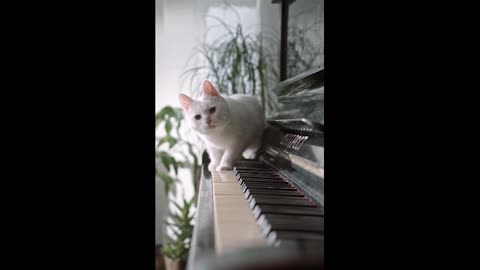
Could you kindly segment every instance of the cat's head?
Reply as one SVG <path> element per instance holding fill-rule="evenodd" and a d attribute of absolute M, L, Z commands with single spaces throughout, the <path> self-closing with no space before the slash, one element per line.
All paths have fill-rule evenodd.
<path fill-rule="evenodd" d="M 230 120 L 230 112 L 228 108 L 228 105 L 225 100 L 208 80 L 204 80 L 202 87 L 203 87 L 202 96 L 198 99 L 193 99 L 184 94 L 180 94 L 179 97 L 180 102 L 184 110 L 187 122 L 192 129 L 202 134 L 208 135 L 225 126 Z"/>

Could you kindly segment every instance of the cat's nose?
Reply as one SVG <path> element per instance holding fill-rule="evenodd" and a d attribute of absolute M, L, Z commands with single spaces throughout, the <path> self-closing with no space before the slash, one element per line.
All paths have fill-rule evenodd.
<path fill-rule="evenodd" d="M 209 124 L 211 123 L 211 118 L 209 117 L 206 118 L 206 123 Z"/>

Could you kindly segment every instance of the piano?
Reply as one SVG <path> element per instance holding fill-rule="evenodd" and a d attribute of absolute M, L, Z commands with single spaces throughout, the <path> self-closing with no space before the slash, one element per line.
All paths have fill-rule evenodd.
<path fill-rule="evenodd" d="M 255 159 L 249 160 L 243 159 L 236 162 L 232 171 L 208 172 L 209 158 L 207 152 L 203 154 L 201 176 L 198 195 L 196 221 L 187 266 L 187 270 L 250 269 L 323 269 L 324 261 L 324 113 L 324 68 L 320 67 L 281 82 L 273 91 L 277 97 L 275 109 L 268 119 L 269 126 L 265 130 L 262 148 Z"/>

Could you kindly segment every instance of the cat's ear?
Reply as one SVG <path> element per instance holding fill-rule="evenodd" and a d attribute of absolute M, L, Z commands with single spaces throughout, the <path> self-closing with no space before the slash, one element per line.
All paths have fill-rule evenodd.
<path fill-rule="evenodd" d="M 189 109 L 191 104 L 193 101 L 190 97 L 184 94 L 180 94 L 179 97 L 180 102 L 182 106 L 185 110 L 187 110 Z"/>
<path fill-rule="evenodd" d="M 203 83 L 203 95 L 210 96 L 220 96 L 220 95 L 213 85 L 207 80 L 206 79 Z"/>

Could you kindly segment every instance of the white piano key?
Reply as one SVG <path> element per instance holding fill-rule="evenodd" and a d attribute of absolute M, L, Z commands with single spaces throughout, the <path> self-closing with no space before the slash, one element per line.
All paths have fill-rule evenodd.
<path fill-rule="evenodd" d="M 252 211 L 248 204 L 239 184 L 234 175 L 233 171 L 223 171 L 221 172 L 212 172 L 213 194 L 215 232 L 215 242 L 216 252 L 219 254 L 235 249 L 240 248 L 266 246 L 267 242 L 254 218 Z"/>
<path fill-rule="evenodd" d="M 219 183 L 214 183 L 213 187 L 214 191 L 214 194 L 217 194 L 222 195 L 220 194 L 229 195 L 241 195 L 245 194 L 240 190 L 238 183 L 226 182 L 217 182 Z"/>

